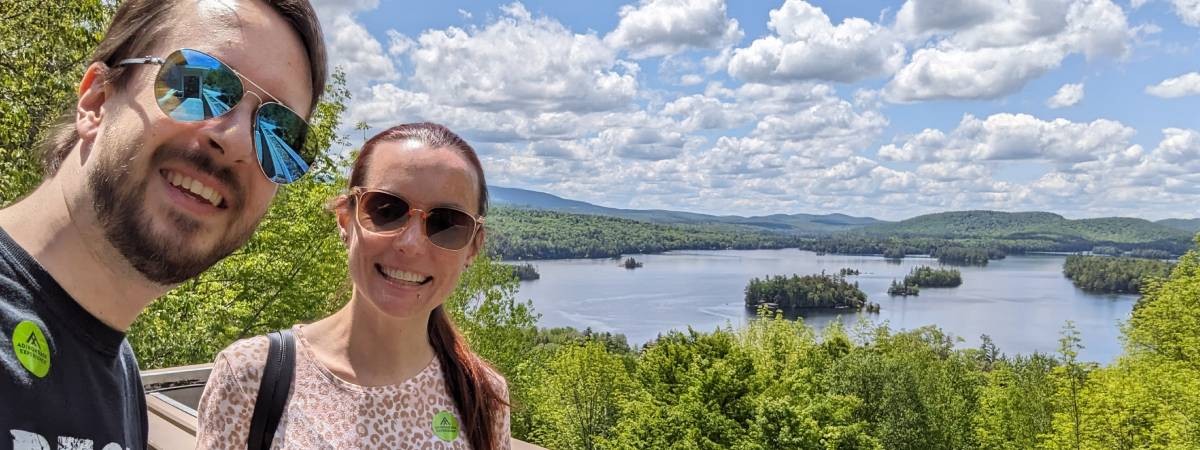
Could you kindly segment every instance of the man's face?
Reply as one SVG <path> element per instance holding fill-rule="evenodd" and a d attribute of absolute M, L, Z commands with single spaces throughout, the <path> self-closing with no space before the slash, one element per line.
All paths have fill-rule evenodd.
<path fill-rule="evenodd" d="M 102 107 L 101 122 L 85 170 L 96 213 L 110 243 L 148 280 L 162 284 L 177 284 L 197 275 L 245 244 L 268 209 L 277 188 L 260 170 L 251 137 L 258 96 L 267 101 L 273 96 L 302 115 L 311 109 L 309 62 L 298 34 L 270 7 L 253 0 L 202 0 L 178 5 L 164 43 L 155 46 L 154 56 L 162 57 L 179 48 L 194 48 L 216 57 L 258 85 L 262 90 L 243 80 L 244 89 L 259 96 L 247 94 L 233 109 L 218 117 L 200 122 L 178 122 L 166 116 L 158 107 L 153 89 L 158 65 L 131 66 L 130 82 L 120 90 L 111 90 Z"/>

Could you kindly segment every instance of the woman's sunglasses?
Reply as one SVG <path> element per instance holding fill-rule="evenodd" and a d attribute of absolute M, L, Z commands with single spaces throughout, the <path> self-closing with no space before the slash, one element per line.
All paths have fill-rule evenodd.
<path fill-rule="evenodd" d="M 360 228 L 376 234 L 391 235 L 397 234 L 405 230 L 411 216 L 416 212 L 423 221 L 427 238 L 436 246 L 448 250 L 460 250 L 467 246 L 483 223 L 485 219 L 454 208 L 444 207 L 433 208 L 428 211 L 412 208 L 409 202 L 398 195 L 385 191 L 360 187 L 351 188 L 351 199 L 354 203 L 354 217 Z"/>
<path fill-rule="evenodd" d="M 218 117 L 235 108 L 248 92 L 260 100 L 256 110 L 252 138 L 260 168 L 268 179 L 279 184 L 292 183 L 308 171 L 316 156 L 316 151 L 304 148 L 309 125 L 302 117 L 256 84 L 215 57 L 199 51 L 185 48 L 175 51 L 165 58 L 149 57 L 127 59 L 117 62 L 117 66 L 136 64 L 153 64 L 161 66 L 156 76 L 155 91 L 158 107 L 169 117 L 180 122 L 196 122 Z M 264 101 L 258 94 L 244 89 L 243 79 L 270 97 L 270 101 Z"/>

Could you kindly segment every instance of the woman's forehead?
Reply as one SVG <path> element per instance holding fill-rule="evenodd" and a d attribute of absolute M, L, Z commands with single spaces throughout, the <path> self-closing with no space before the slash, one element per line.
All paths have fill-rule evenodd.
<path fill-rule="evenodd" d="M 422 145 L 414 145 L 408 140 L 384 143 L 377 146 L 370 156 L 365 182 L 366 186 L 398 191 L 414 202 L 430 204 L 452 203 L 465 208 L 476 209 L 478 201 L 478 178 L 473 167 L 460 152 L 449 148 L 432 149 Z"/>

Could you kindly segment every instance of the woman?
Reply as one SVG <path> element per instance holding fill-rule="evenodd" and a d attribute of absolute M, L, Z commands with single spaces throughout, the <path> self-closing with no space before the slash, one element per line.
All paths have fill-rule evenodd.
<path fill-rule="evenodd" d="M 350 301 L 336 313 L 309 325 L 295 325 L 295 372 L 291 391 L 271 448 L 364 448 L 505 449 L 509 447 L 507 391 L 503 378 L 469 350 L 442 306 L 454 289 L 460 276 L 484 245 L 487 192 L 482 166 L 470 145 L 441 125 L 422 123 L 396 126 L 367 140 L 355 161 L 349 177 L 350 192 L 332 202 L 342 237 L 347 246 L 353 291 Z M 198 448 L 246 448 L 249 426 L 268 351 L 268 340 L 262 336 L 236 342 L 219 354 L 200 402 Z"/>

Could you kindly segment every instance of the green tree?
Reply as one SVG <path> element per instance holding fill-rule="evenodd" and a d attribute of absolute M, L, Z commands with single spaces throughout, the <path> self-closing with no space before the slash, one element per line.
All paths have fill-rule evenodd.
<path fill-rule="evenodd" d="M 1043 436 L 1052 431 L 1054 385 L 1051 375 L 1058 362 L 1045 355 L 1036 353 L 1028 356 L 1018 356 L 1011 359 L 999 359 L 994 368 L 987 372 L 987 384 L 981 389 L 979 403 L 980 410 L 974 419 L 975 435 L 981 449 L 998 450 L 1020 450 L 1037 448 Z"/>
<path fill-rule="evenodd" d="M 530 409 L 536 427 L 532 437 L 541 443 L 555 449 L 598 449 L 612 436 L 612 429 L 619 419 L 619 406 L 636 388 L 630 376 L 625 362 L 621 356 L 609 352 L 601 342 L 592 341 L 583 344 L 564 346 L 537 375 L 537 384 L 532 387 Z"/>
<path fill-rule="evenodd" d="M 6 205 L 29 192 L 43 179 L 37 144 L 58 116 L 70 110 L 77 99 L 77 87 L 93 48 L 97 45 L 114 10 L 112 2 L 97 0 L 66 0 L 49 2 L 32 0 L 6 0 L 0 3 L 0 206 Z"/>

